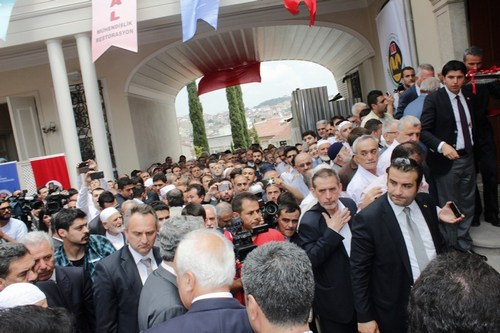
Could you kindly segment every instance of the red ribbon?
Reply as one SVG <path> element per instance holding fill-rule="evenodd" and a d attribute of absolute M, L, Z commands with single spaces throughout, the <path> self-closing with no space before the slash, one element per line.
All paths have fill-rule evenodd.
<path fill-rule="evenodd" d="M 492 68 L 481 70 L 470 70 L 468 71 L 466 76 L 471 78 L 471 81 L 473 94 L 476 94 L 476 88 L 475 75 L 478 74 L 495 74 L 499 72 L 500 72 L 500 67 L 494 66 L 490 67 Z"/>
<path fill-rule="evenodd" d="M 310 14 L 310 19 L 309 26 L 315 25 L 314 24 L 316 12 L 316 0 L 303 0 L 306 5 L 308 7 Z M 300 3 L 302 0 L 284 0 L 284 4 L 285 8 L 293 14 L 295 15 L 299 13 L 298 7 Z"/>

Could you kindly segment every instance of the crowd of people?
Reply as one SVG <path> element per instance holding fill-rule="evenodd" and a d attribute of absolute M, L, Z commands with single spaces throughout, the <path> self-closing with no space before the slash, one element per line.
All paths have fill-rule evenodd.
<path fill-rule="evenodd" d="M 166 157 L 164 163 L 153 163 L 149 168 L 119 175 L 116 180 L 94 179 L 99 167 L 94 160 L 84 161 L 89 170 L 82 171 L 80 188 L 62 192 L 42 186 L 37 190 L 37 199 L 21 208 L 22 221 L 12 217 L 20 199 L 0 202 L 0 332 L 37 332 L 40 326 L 54 332 L 319 332 L 323 333 L 482 332 L 500 332 L 500 274 L 485 263 L 486 257 L 474 252 L 469 231 L 484 211 L 484 220 L 498 227 L 498 199 L 496 183 L 496 149 L 491 125 L 486 116 L 488 96 L 500 97 L 500 82 L 479 83 L 475 92 L 467 84 L 467 71 L 481 68 L 482 51 L 473 46 L 464 53 L 464 61 L 447 61 L 436 79 L 433 66 L 426 64 L 402 69 L 402 86 L 393 96 L 375 89 L 367 94 L 366 103 L 354 103 L 349 119 L 338 116 L 316 122 L 316 128 L 302 132 L 302 141 L 292 146 L 258 146 L 213 154 L 203 153 L 196 159 Z M 476 166 L 483 176 L 484 210 L 476 186 Z"/>

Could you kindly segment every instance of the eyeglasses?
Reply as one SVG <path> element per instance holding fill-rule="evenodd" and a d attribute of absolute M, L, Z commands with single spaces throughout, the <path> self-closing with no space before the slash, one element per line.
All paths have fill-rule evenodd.
<path fill-rule="evenodd" d="M 303 168 L 307 166 L 311 166 L 312 164 L 312 162 L 307 162 L 297 165 L 297 167 Z"/>
<path fill-rule="evenodd" d="M 395 165 L 400 165 L 404 166 L 411 165 L 411 163 L 410 159 L 406 158 L 394 158 L 391 163 Z"/>
<path fill-rule="evenodd" d="M 11 206 L 8 206 L 0 208 L 0 211 L 11 210 L 12 210 L 12 207 Z"/>

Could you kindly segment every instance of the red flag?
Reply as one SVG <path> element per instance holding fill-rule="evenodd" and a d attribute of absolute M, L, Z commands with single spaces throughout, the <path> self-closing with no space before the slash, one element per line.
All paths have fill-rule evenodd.
<path fill-rule="evenodd" d="M 56 183 L 56 185 L 61 185 L 63 189 L 68 189 L 71 187 L 66 163 L 64 154 L 54 155 L 41 157 L 30 159 L 30 161 L 34 176 L 36 185 L 38 187 L 46 184 L 51 181 Z"/>
<path fill-rule="evenodd" d="M 241 84 L 255 82 L 261 82 L 260 67 L 260 62 L 259 62 L 227 69 L 221 70 L 207 74 L 200 80 L 198 87 L 198 96 L 216 90 Z"/>
<path fill-rule="evenodd" d="M 315 25 L 314 24 L 316 12 L 316 0 L 303 0 L 306 5 L 308 7 L 310 14 L 310 19 L 309 26 Z M 284 0 L 284 4 L 285 8 L 295 15 L 299 13 L 298 7 L 300 3 L 302 0 Z"/>

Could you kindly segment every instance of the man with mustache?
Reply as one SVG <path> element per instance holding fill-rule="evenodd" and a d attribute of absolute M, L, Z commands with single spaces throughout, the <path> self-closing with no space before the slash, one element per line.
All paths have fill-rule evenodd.
<path fill-rule="evenodd" d="M 54 256 L 56 265 L 61 266 L 70 266 L 83 267 L 93 280 L 96 263 L 116 251 L 114 247 L 110 241 L 104 237 L 99 235 L 90 235 L 87 226 L 87 220 L 86 215 L 81 209 L 70 209 L 64 208 L 54 217 L 56 231 L 57 235 L 63 240 L 63 244 L 55 250 Z"/>

